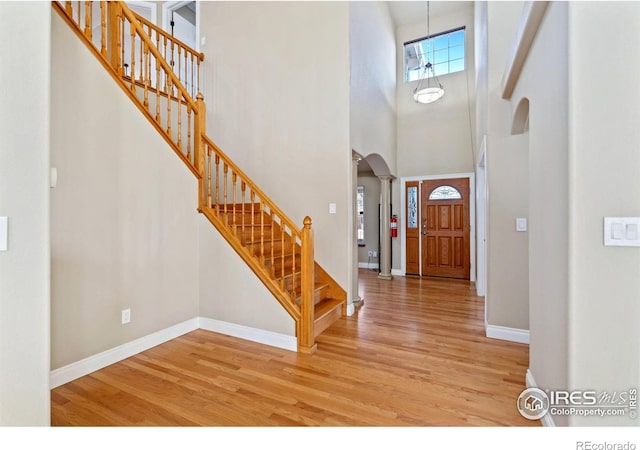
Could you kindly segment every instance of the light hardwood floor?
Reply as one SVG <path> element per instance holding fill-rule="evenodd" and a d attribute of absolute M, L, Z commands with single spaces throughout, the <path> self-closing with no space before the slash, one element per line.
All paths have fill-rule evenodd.
<path fill-rule="evenodd" d="M 472 282 L 396 277 L 391 281 L 378 280 L 376 272 L 360 270 L 360 292 L 365 302 L 353 316 L 340 319 L 319 337 L 317 354 L 303 355 L 201 330 L 195 331 L 52 390 L 52 426 L 300 426 L 539 426 L 540 422 L 523 419 L 516 409 L 516 399 L 523 389 L 528 360 L 528 345 L 489 339 L 484 336 L 483 299 L 475 296 Z"/>

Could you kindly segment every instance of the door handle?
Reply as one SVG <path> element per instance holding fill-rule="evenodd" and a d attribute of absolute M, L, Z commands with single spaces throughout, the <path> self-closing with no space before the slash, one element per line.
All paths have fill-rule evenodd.
<path fill-rule="evenodd" d="M 426 236 L 427 234 L 426 230 L 425 232 L 424 230 L 422 233 L 423 236 Z"/>

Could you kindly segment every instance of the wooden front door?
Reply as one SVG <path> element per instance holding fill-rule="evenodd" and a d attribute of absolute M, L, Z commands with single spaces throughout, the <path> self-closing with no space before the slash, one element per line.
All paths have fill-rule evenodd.
<path fill-rule="evenodd" d="M 428 180 L 422 181 L 421 192 L 421 227 L 422 249 L 422 276 L 428 276 L 466 279 L 470 279 L 470 230 L 469 207 L 469 178 L 459 178 L 457 179 Z"/>

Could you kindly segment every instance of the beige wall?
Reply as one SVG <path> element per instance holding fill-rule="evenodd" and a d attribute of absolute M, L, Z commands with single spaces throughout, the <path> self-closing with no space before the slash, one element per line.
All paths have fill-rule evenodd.
<path fill-rule="evenodd" d="M 416 103 L 413 99 L 413 91 L 418 82 L 404 83 L 403 60 L 403 43 L 426 36 L 425 20 L 421 19 L 413 24 L 400 26 L 396 29 L 397 75 L 397 99 L 398 171 L 397 176 L 402 177 L 456 173 L 466 173 L 474 171 L 473 135 L 475 111 L 474 68 L 474 10 L 471 3 L 463 12 L 439 17 L 434 15 L 430 19 L 430 32 L 433 34 L 466 25 L 466 70 L 443 76 L 439 78 L 445 89 L 445 96 L 436 103 L 426 105 Z M 395 193 L 399 197 L 399 189 Z"/>
<path fill-rule="evenodd" d="M 0 426 L 48 426 L 50 421 L 49 362 L 50 247 L 49 242 L 49 155 L 50 91 L 49 78 L 51 5 L 47 2 L 0 2 L 0 16 L 6 19 L 0 30 L 0 50 L 3 60 L 0 70 L 0 188 L 0 216 L 9 216 L 8 252 L 0 252 Z"/>
<path fill-rule="evenodd" d="M 529 331 L 529 279 L 528 260 L 529 232 L 517 232 L 515 226 L 516 217 L 529 217 L 529 134 L 511 136 L 511 104 L 502 99 L 502 78 L 522 11 L 522 2 L 489 2 L 487 13 L 488 26 L 487 71 L 480 79 L 487 78 L 487 111 L 478 118 L 486 118 L 486 170 L 489 201 L 487 215 L 487 275 L 486 312 L 488 325 L 493 325 Z M 536 221 L 532 216 L 533 227 Z"/>
<path fill-rule="evenodd" d="M 640 71 L 640 44 L 637 38 L 637 25 L 640 21 L 640 4 L 636 2 L 570 2 L 568 7 L 569 51 L 569 178 L 568 186 L 571 198 L 569 205 L 569 310 L 571 327 L 569 333 L 569 385 L 571 389 L 594 389 L 600 391 L 626 391 L 640 386 L 640 336 L 637 329 L 640 318 L 640 247 L 604 247 L 603 242 L 603 217 L 640 216 L 640 135 L 637 130 L 640 119 L 640 90 L 637 75 Z M 640 420 L 627 417 L 585 418 L 576 416 L 569 419 L 572 426 L 639 426 Z M 592 95 L 602 87 L 604 73 L 608 88 L 605 95 Z M 598 55 L 597 62 L 606 71 L 593 71 L 594 55 Z"/>
<path fill-rule="evenodd" d="M 196 180 L 129 99 L 58 15 L 54 13 L 52 21 L 52 106 L 51 163 L 58 171 L 58 186 L 51 191 L 52 325 L 51 369 L 55 369 L 198 316 L 198 225 Z M 131 323 L 121 325 L 121 309 L 131 308 Z"/>
<path fill-rule="evenodd" d="M 392 174 L 396 174 L 396 122 L 395 118 L 396 102 L 396 48 L 394 26 L 386 2 L 359 1 L 349 3 L 350 69 L 350 134 L 351 148 L 365 157 L 375 153 L 383 158 Z"/>
<path fill-rule="evenodd" d="M 352 227 L 350 210 L 352 201 L 351 154 L 349 142 L 349 8 L 347 2 L 201 2 L 201 33 L 206 39 L 202 84 L 207 105 L 207 133 L 300 227 L 306 215 L 313 219 L 316 259 L 343 288 L 348 289 Z M 244 285 L 227 286 L 221 301 L 228 301 L 241 294 Z M 219 259 L 203 261 L 201 272 L 215 271 L 223 261 Z M 267 301 L 276 302 L 256 293 L 256 309 Z M 207 298 L 204 289 L 202 295 L 203 308 L 215 299 Z M 337 203 L 337 214 L 329 214 L 329 203 Z M 286 320 L 271 327 L 278 328 L 289 327 Z"/>
<path fill-rule="evenodd" d="M 570 319 L 567 315 L 568 281 L 570 267 L 568 259 L 569 231 L 569 220 L 568 211 L 570 191 L 567 147 L 569 143 L 568 131 L 569 115 L 567 100 L 569 93 L 567 55 L 568 38 L 567 31 L 567 3 L 560 2 L 550 4 L 536 36 L 511 99 L 512 111 L 522 98 L 528 98 L 530 103 L 529 148 L 529 232 L 530 371 L 537 385 L 544 389 L 567 389 L 570 355 L 568 348 Z M 567 425 L 567 417 L 554 417 L 555 425 Z"/>

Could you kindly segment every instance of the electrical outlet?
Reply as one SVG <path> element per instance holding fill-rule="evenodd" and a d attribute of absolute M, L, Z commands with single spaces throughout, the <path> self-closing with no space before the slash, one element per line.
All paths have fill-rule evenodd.
<path fill-rule="evenodd" d="M 121 313 L 121 323 L 124 324 L 129 323 L 131 319 L 131 310 L 129 309 L 123 309 Z"/>
<path fill-rule="evenodd" d="M 371 251 L 368 251 L 368 256 L 371 257 L 373 256 L 373 251 L 369 250 Z"/>

